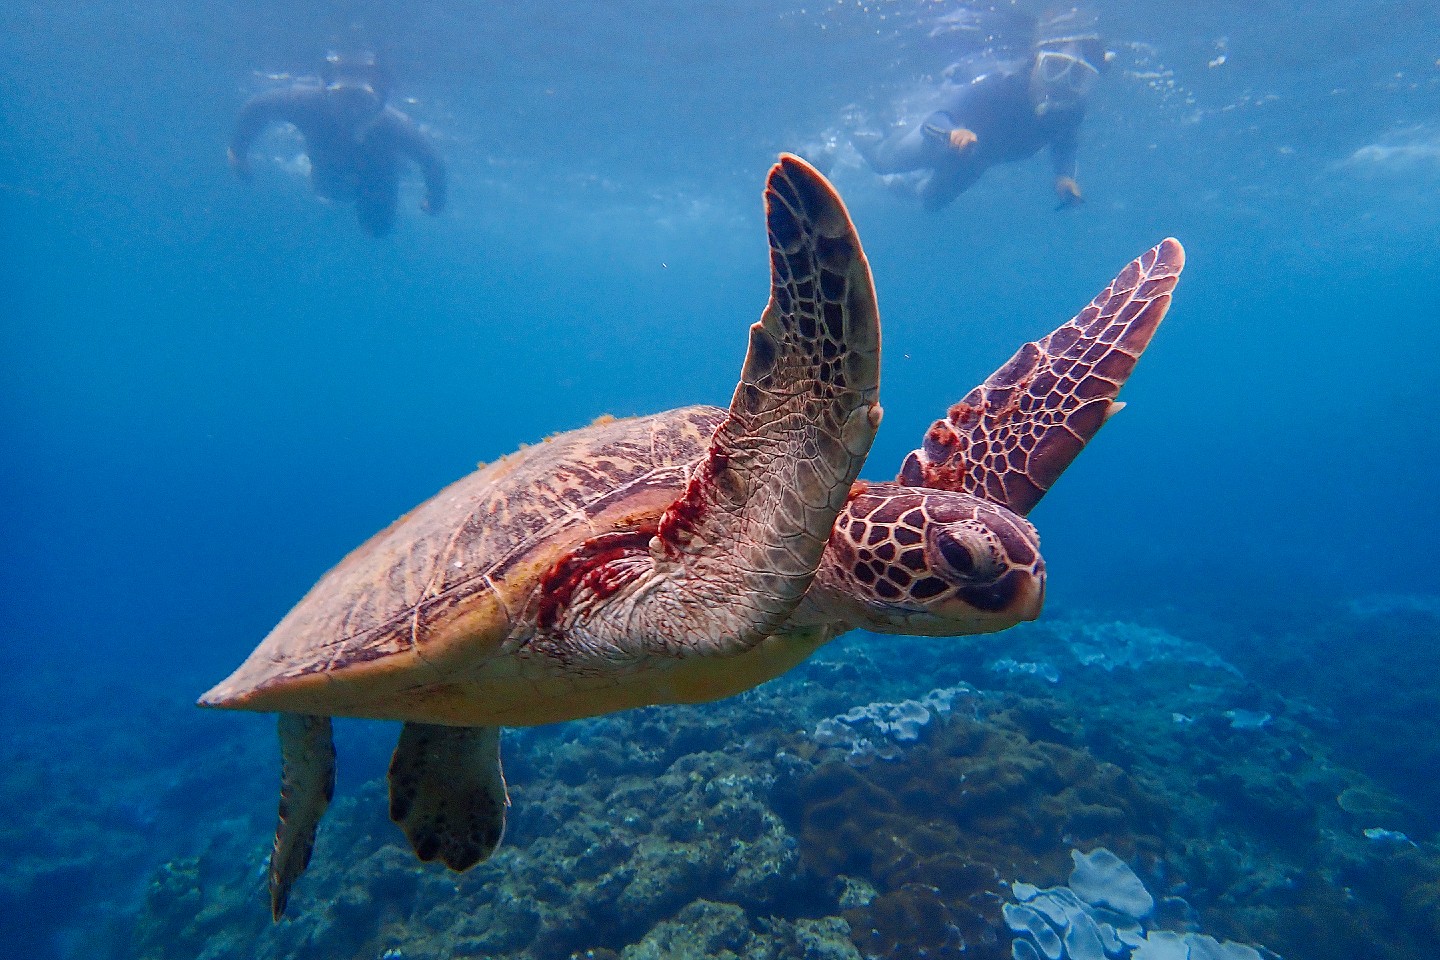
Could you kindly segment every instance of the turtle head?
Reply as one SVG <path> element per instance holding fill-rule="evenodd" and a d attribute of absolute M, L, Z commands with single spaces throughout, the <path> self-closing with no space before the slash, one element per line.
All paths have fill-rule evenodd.
<path fill-rule="evenodd" d="M 834 528 L 819 579 L 825 597 L 818 599 L 846 622 L 878 632 L 932 636 L 954 636 L 994 632 L 1037 617 L 1044 602 L 1045 572 L 1037 531 L 1028 521 L 999 505 L 967 494 L 873 483 L 852 497 Z"/>

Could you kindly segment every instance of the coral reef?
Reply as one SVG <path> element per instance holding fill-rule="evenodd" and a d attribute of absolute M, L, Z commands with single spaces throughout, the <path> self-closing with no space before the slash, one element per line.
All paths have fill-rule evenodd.
<path fill-rule="evenodd" d="M 973 705 L 979 698 L 978 691 L 967 685 L 931 690 L 918 700 L 906 699 L 898 703 L 874 702 L 819 721 L 811 735 L 816 744 L 827 747 L 842 747 L 847 750 L 845 761 L 854 765 L 866 765 L 877 760 L 894 760 L 902 756 L 902 746 L 917 740 L 930 729 L 932 719 L 938 718 L 941 723 L 956 706 L 956 700 Z"/>
<path fill-rule="evenodd" d="M 1087 854 L 1072 849 L 1071 854 L 1074 865 L 1068 886 L 1080 899 L 1096 907 L 1106 907 L 1138 920 L 1148 916 L 1154 908 L 1154 900 L 1139 878 L 1124 861 L 1107 849 L 1100 847 Z"/>
<path fill-rule="evenodd" d="M 233 780 L 240 766 L 265 762 L 269 746 L 252 735 L 266 723 L 236 725 L 113 683 L 87 687 L 58 664 L 42 669 L 33 664 L 2 663 L 0 671 L 7 679 L 24 676 L 3 698 L 4 732 L 0 740 L 0 801 L 13 814 L 0 823 L 0 853 L 7 867 L 0 878 L 0 910 L 6 918 L 6 945 L 13 954 L 36 960 L 56 960 L 79 950 L 111 949 L 122 956 L 149 877 L 168 859 L 200 847 L 216 824 L 196 815 L 215 795 L 224 796 L 239 809 L 265 795 Z"/>
<path fill-rule="evenodd" d="M 1169 816 L 1163 872 L 1150 878 L 1166 898 L 1184 893 L 1211 933 L 1222 938 L 1264 944 L 1280 955 L 1325 958 L 1422 956 L 1437 926 L 1433 902 L 1416 892 L 1428 888 L 1440 863 L 1434 843 L 1410 845 L 1366 836 L 1376 829 L 1416 836 L 1434 823 L 1364 774 L 1339 762 L 1331 744 L 1335 728 L 1311 703 L 1255 683 L 1237 649 L 1228 648 L 1222 665 L 1192 658 L 1188 665 L 1161 658 L 1133 671 L 1073 666 L 1058 686 L 1020 675 L 1006 677 L 1006 687 L 1052 701 L 1063 696 L 1073 742 L 1120 766 L 1166 800 Z M 1069 637 L 1048 628 L 1020 632 L 1019 655 L 1032 660 L 1064 661 L 1071 647 Z M 1399 677 L 1386 668 L 1375 673 L 1398 685 Z"/>
<path fill-rule="evenodd" d="M 846 642 L 774 684 L 718 705 L 672 710 L 655 709 L 506 736 L 515 808 L 508 842 L 491 861 L 460 877 L 415 862 L 385 815 L 380 781 L 338 802 L 296 899 L 297 917 L 272 928 L 265 920 L 259 874 L 265 835 L 218 834 L 199 858 L 177 861 L 158 874 L 133 950 L 147 958 L 225 956 L 245 941 L 262 957 L 443 956 L 620 958 L 709 954 L 764 957 L 999 958 L 1012 956 L 1014 910 L 1012 877 L 1055 886 L 1117 871 L 1097 847 L 1137 865 L 1159 900 L 1152 925 L 1135 943 L 1135 957 L 1210 956 L 1226 942 L 1265 944 L 1285 956 L 1404 958 L 1440 930 L 1440 861 L 1429 843 L 1391 836 L 1413 828 L 1404 804 L 1366 777 L 1333 764 L 1296 706 L 1237 677 L 1233 667 L 1163 633 L 1145 649 L 1184 652 L 1181 656 L 1129 656 L 1126 668 L 1075 659 L 1071 631 L 1018 631 L 1016 656 L 1067 665 L 1057 684 L 1031 673 L 993 674 L 978 656 L 912 640 L 882 664 L 860 640 Z M 1087 924 L 1077 921 L 1054 936 L 1085 956 Z M 927 675 L 942 685 L 916 691 L 906 678 Z M 989 692 L 965 684 L 964 675 L 1001 683 Z M 1092 851 L 1077 880 L 1072 848 Z"/>
<path fill-rule="evenodd" d="M 1318 610 L 1310 617 L 1255 618 L 1241 623 L 1204 623 L 1216 646 L 1243 670 L 1250 682 L 1309 706 L 1308 725 L 1321 732 L 1340 763 L 1364 772 L 1425 815 L 1423 827 L 1432 833 L 1440 828 L 1440 779 L 1433 775 L 1440 766 L 1440 672 L 1440 600 L 1434 594 L 1360 597 L 1333 610 Z"/>
<path fill-rule="evenodd" d="M 492 859 L 461 878 L 417 863 L 384 816 L 380 782 L 372 783 L 360 796 L 337 803 L 333 816 L 342 828 L 326 830 L 295 902 L 297 918 L 273 927 L 247 921 L 260 907 L 253 877 L 236 873 L 215 901 L 186 904 L 180 913 L 196 922 L 141 931 L 139 955 L 156 959 L 200 956 L 213 930 L 204 922 L 213 907 L 230 902 L 230 926 L 243 927 L 267 955 L 283 956 L 323 944 L 329 956 L 396 948 L 413 960 L 475 954 L 490 956 L 564 956 L 596 949 L 618 952 L 650 935 L 653 927 L 700 900 L 761 915 L 796 884 L 797 844 L 762 799 L 766 785 L 744 756 L 713 751 L 682 755 L 660 774 L 588 778 L 578 785 L 557 781 L 536 785 L 517 809 L 510 842 Z M 152 915 L 175 912 L 164 904 L 174 894 L 162 885 L 151 899 Z"/>
<path fill-rule="evenodd" d="M 1170 930 L 1146 924 L 1155 906 L 1153 897 L 1126 863 L 1106 848 L 1097 848 L 1088 854 L 1072 849 L 1073 870 L 1068 885 L 1042 889 L 1019 881 L 1010 887 L 1017 903 L 1006 903 L 1002 908 L 1007 925 L 1016 935 L 1010 951 L 1015 960 L 1104 960 L 1107 956 L 1119 960 L 1261 960 L 1261 951 L 1250 945 L 1225 941 L 1191 930 Z M 1180 898 L 1170 897 L 1166 913 L 1182 915 L 1188 922 L 1189 907 Z"/>
<path fill-rule="evenodd" d="M 849 927 L 842 919 L 831 917 L 791 922 L 771 918 L 761 923 L 759 930 L 752 926 L 748 914 L 738 906 L 697 900 L 683 908 L 674 918 L 657 924 L 640 941 L 620 952 L 620 960 L 779 960 L 784 957 L 805 960 L 862 960 L 849 938 Z"/>
<path fill-rule="evenodd" d="M 799 827 L 803 866 L 819 878 L 861 878 L 874 895 L 844 912 L 866 957 L 1001 957 L 1005 943 L 1001 878 L 1045 865 L 1058 872 L 1067 837 L 1118 845 L 1130 852 L 1158 856 L 1162 808 L 1119 769 L 1071 748 L 1030 738 L 1026 729 L 1034 719 L 1020 706 L 984 701 L 969 690 L 974 711 L 955 711 L 882 768 L 861 769 L 816 749 L 815 762 L 786 764 L 774 798 L 783 815 Z"/>
<path fill-rule="evenodd" d="M 1343 759 L 1338 715 L 1253 674 L 1276 664 L 1229 645 L 1218 656 L 1175 627 L 1075 617 L 1007 632 L 1001 649 L 1017 664 L 1049 664 L 1055 671 L 994 671 L 996 643 L 857 637 L 840 641 L 784 678 L 731 700 L 703 707 L 644 710 L 505 735 L 514 808 L 506 843 L 492 860 L 461 876 L 416 861 L 387 814 L 381 772 L 395 732 L 392 725 L 340 724 L 341 786 L 287 920 L 270 923 L 263 885 L 276 793 L 273 733 L 268 719 L 198 714 L 183 704 L 150 703 L 129 716 L 107 715 L 101 693 L 82 711 L 26 702 L 5 746 L 4 800 L 35 815 L 0 828 L 11 869 L 0 887 L 21 954 L 43 960 L 298 958 L 313 960 L 563 957 L 602 960 L 728 955 L 776 960 L 1047 957 L 1092 958 L 1096 942 L 1132 959 L 1236 957 L 1243 943 L 1310 960 L 1423 958 L 1440 934 L 1440 861 L 1433 814 Z M 1381 700 L 1379 729 L 1427 703 L 1424 691 Z M 1412 628 L 1429 613 L 1384 608 Z M 1372 678 L 1400 682 L 1377 654 Z M 1156 901 L 1146 916 L 1136 886 Z M 1414 730 L 1434 717 L 1411 712 Z"/>

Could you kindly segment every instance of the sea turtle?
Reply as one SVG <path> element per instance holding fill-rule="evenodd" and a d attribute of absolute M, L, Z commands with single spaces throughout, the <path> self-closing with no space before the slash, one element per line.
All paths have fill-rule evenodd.
<path fill-rule="evenodd" d="M 847 211 L 828 181 L 801 159 L 785 154 L 770 170 L 765 195 L 772 281 L 769 303 L 750 331 L 748 353 L 728 411 L 701 405 L 630 419 L 607 419 L 527 447 L 456 482 L 367 541 L 323 577 L 232 675 L 202 697 L 203 706 L 279 713 L 283 793 L 269 876 L 272 913 L 278 919 L 309 855 L 335 780 L 331 716 L 400 720 L 404 725 L 389 769 L 390 811 L 419 856 L 462 871 L 487 858 L 501 840 L 509 800 L 500 765 L 499 728 L 547 723 L 647 705 L 702 702 L 735 694 L 781 674 L 852 627 L 897 634 L 952 636 L 998 631 L 1040 614 L 1046 578 L 1036 533 L 1024 517 L 1120 404 L 1115 398 L 1162 318 L 1184 261 L 1181 246 L 1169 238 L 1130 264 L 1080 315 L 1016 355 L 933 424 L 892 483 L 856 481 L 879 423 L 880 328 L 870 270 Z"/>

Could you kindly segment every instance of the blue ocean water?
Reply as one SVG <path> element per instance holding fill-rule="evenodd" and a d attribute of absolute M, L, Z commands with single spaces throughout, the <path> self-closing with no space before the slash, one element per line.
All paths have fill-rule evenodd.
<path fill-rule="evenodd" d="M 264 724 L 223 717 L 189 732 L 188 702 L 235 666 L 322 572 L 358 542 L 481 461 L 591 419 L 727 400 L 768 285 L 760 188 L 775 154 L 829 139 L 840 145 L 831 174 L 858 227 L 875 275 L 884 325 L 884 426 L 863 475 L 888 480 L 929 423 L 1012 353 L 1078 311 L 1129 259 L 1170 234 L 1185 242 L 1189 260 L 1169 317 L 1124 393 L 1128 403 L 1035 512 L 1049 565 L 1051 613 L 1148 620 L 1254 660 L 1255 684 L 1294 694 L 1332 689 L 1357 651 L 1337 644 L 1285 659 L 1358 604 L 1420 616 L 1421 626 L 1354 636 L 1367 658 L 1391 665 L 1359 703 L 1403 693 L 1417 705 L 1440 700 L 1429 647 L 1440 602 L 1434 359 L 1440 352 L 1440 17 L 1432 2 L 1161 5 L 1115 0 L 1094 5 L 1115 60 L 1092 104 L 1081 143 L 1082 208 L 1056 213 L 1043 157 L 993 170 L 949 209 L 928 215 L 885 188 L 845 145 L 850 130 L 898 121 L 952 58 L 932 29 L 957 3 L 821 2 L 510 4 L 80 2 L 64 6 L 13 0 L 0 9 L 0 613 L 7 628 L 0 654 L 17 797 L 76 790 L 72 806 L 45 815 L 80 821 L 129 788 L 84 780 L 88 744 L 142 779 L 203 760 L 226 722 L 270 745 Z M 327 48 L 363 44 L 381 50 L 397 71 L 396 101 L 432 133 L 451 171 L 451 204 L 439 218 L 419 213 L 420 184 L 406 180 L 396 234 L 378 242 L 359 233 L 348 207 L 317 202 L 291 163 L 297 142 L 276 130 L 257 147 L 253 183 L 232 177 L 223 152 L 237 108 L 280 75 L 312 73 Z M 27 932 L 32 956 L 77 956 L 87 929 L 68 912 Z M 136 887 L 184 845 L 148 836 L 131 859 Z M 42 731 L 77 719 L 59 767 Z M 6 890 L 6 910 L 32 911 L 43 884 Z M 75 849 L 61 874 L 86 884 L 94 870 Z M 270 767 L 243 778 L 270 805 Z M 188 797 L 201 822 L 214 796 Z"/>

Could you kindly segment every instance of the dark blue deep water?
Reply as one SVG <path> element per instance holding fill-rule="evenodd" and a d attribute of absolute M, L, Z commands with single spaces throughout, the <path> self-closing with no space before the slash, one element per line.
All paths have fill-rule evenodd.
<path fill-rule="evenodd" d="M 745 707 L 655 709 L 562 732 L 519 733 L 509 747 L 516 858 L 569 816 L 537 813 L 548 783 L 590 784 L 602 818 L 612 782 L 656 782 L 699 755 L 772 771 L 779 740 L 849 708 L 967 682 L 1017 716 L 1051 711 L 1013 736 L 1115 765 L 1154 791 L 1143 826 L 1127 816 L 1094 834 L 1195 915 L 1167 926 L 1309 956 L 1427 956 L 1440 935 L 1440 722 L 1436 363 L 1440 347 L 1440 14 L 1429 0 L 1168 4 L 1098 0 L 1094 7 L 1113 57 L 1082 129 L 1079 210 L 1056 212 L 1043 157 L 995 169 L 949 208 L 931 215 L 884 187 L 847 146 L 850 131 L 897 121 L 955 56 L 932 31 L 958 2 L 561 3 L 10 1 L 0 10 L 0 775 L 3 937 L 16 957 L 719 956 L 1010 956 L 1010 928 L 968 940 L 885 937 L 880 907 L 923 887 L 956 916 L 955 874 L 902 878 L 825 857 L 815 799 L 835 787 L 818 752 L 811 772 L 758 797 L 800 851 L 781 863 L 793 885 L 728 896 L 723 883 L 634 905 L 628 926 L 489 918 L 465 939 L 449 918 L 488 886 L 467 874 L 460 894 L 437 866 L 420 869 L 385 816 L 379 787 L 392 730 L 361 724 L 341 728 L 340 794 L 364 801 L 325 826 L 350 839 L 320 850 L 334 872 L 392 846 L 393 862 L 302 879 L 295 904 L 313 912 L 409 877 L 386 904 L 269 930 L 259 880 L 272 823 L 276 768 L 268 720 L 199 714 L 189 703 L 236 665 L 318 576 L 357 543 L 479 462 L 594 418 L 727 401 L 768 285 L 760 187 L 777 153 L 829 140 L 840 145 L 830 172 L 866 243 L 884 320 L 883 427 L 863 476 L 888 480 L 929 423 L 1012 353 L 1078 311 L 1131 258 L 1169 234 L 1184 241 L 1189 262 L 1166 321 L 1123 395 L 1128 403 L 1035 512 L 1051 576 L 1046 618 L 1013 634 L 951 642 L 856 637 L 777 685 L 795 716 Z M 284 74 L 312 74 L 328 48 L 379 49 L 397 75 L 393 101 L 426 127 L 450 168 L 450 205 L 438 218 L 419 213 L 419 178 L 406 177 L 393 236 L 364 237 L 347 205 L 318 202 L 294 164 L 300 142 L 278 127 L 256 145 L 251 183 L 231 176 L 224 150 L 239 105 Z M 1122 622 L 1201 644 L 1228 663 L 1232 694 L 1183 708 L 1208 681 L 1179 669 L 1062 671 L 1059 682 L 991 667 L 998 658 L 1038 664 L 1071 624 Z M 1200 709 L 1264 713 L 1264 749 L 1207 741 L 1145 751 L 1141 702 L 1167 732 Z M 1071 849 L 1101 845 L 1068 828 L 1001 880 L 1064 883 Z M 588 769 L 584 746 L 689 729 L 638 767 L 612 754 Z M 964 837 L 999 828 L 945 813 L 917 789 L 885 801 L 919 822 L 949 818 Z M 805 951 L 772 930 L 843 915 L 853 931 Z M 909 903 L 909 928 L 966 925 Z M 550 857 L 558 890 L 581 884 L 579 866 Z M 836 891 L 839 875 L 864 878 L 876 900 Z M 1234 857 L 1201 857 L 1184 840 L 1202 834 Z M 1278 882 L 1263 869 L 1277 850 L 1299 865 Z M 1332 834 L 1350 836 L 1353 851 L 1316 853 Z M 1337 803 L 1360 780 L 1377 801 Z M 1271 825 L 1315 818 L 1304 837 Z M 1243 772 L 1285 769 L 1286 786 Z"/>

